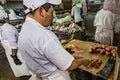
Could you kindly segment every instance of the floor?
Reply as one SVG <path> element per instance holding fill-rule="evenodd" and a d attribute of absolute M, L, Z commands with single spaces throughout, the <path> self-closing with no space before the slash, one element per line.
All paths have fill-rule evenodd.
<path fill-rule="evenodd" d="M 29 76 L 25 76 L 17 78 L 15 77 L 10 67 L 5 54 L 4 55 L 4 51 L 1 47 L 0 45 L 0 80 L 28 80 L 29 78 Z"/>

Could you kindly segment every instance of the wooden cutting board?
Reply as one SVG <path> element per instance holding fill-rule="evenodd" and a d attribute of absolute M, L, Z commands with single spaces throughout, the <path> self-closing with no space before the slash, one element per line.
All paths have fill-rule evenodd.
<path fill-rule="evenodd" d="M 90 53 L 89 50 L 90 46 L 91 46 L 96 44 L 98 43 L 84 41 L 83 41 L 77 40 L 72 40 L 63 46 L 65 47 L 63 48 L 68 48 L 70 45 L 74 45 L 79 47 L 81 51 L 82 49 L 83 53 L 81 54 L 85 54 L 83 55 L 87 56 L 91 59 L 97 59 L 95 58 L 101 59 L 103 63 L 101 64 L 99 68 L 95 68 L 82 66 L 78 67 L 81 69 L 91 73 L 95 75 L 96 75 L 96 73 L 102 69 L 104 68 L 102 67 L 104 67 L 106 63 L 109 58 L 109 56 L 100 54 L 98 53 L 99 54 L 94 53 Z M 113 78 L 115 74 L 113 73 L 115 73 L 114 70 L 115 72 L 115 68 L 111 74 L 110 79 L 111 80 L 115 80 Z M 113 46 L 111 46 L 115 48 L 117 47 Z M 98 45 L 102 45 L 100 44 L 98 44 Z"/>

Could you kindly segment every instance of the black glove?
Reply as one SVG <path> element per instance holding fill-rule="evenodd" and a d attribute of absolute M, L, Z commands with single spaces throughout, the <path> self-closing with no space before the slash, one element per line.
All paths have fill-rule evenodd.
<path fill-rule="evenodd" d="M 106 64 L 103 69 L 98 72 L 97 75 L 97 76 L 101 77 L 105 79 L 109 79 L 108 78 L 112 70 L 114 69 L 115 65 L 115 60 L 116 62 L 115 58 L 109 58 Z"/>
<path fill-rule="evenodd" d="M 11 55 L 11 56 L 13 59 L 15 64 L 17 65 L 21 65 L 23 63 L 18 59 L 17 55 L 12 56 L 14 55 Z"/>
<path fill-rule="evenodd" d="M 74 50 L 73 52 L 70 48 L 66 48 L 67 51 L 71 54 L 75 53 L 74 52 Z"/>

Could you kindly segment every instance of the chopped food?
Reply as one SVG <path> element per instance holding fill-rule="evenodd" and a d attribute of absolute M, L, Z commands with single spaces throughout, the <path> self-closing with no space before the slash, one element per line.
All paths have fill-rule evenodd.
<path fill-rule="evenodd" d="M 100 68 L 98 67 L 102 64 L 102 60 L 96 59 L 92 59 L 90 62 L 90 67 L 96 68 Z"/>
<path fill-rule="evenodd" d="M 91 53 L 98 53 L 96 54 L 100 53 L 98 54 L 104 54 L 108 56 L 111 56 L 116 57 L 117 51 L 116 49 L 110 46 L 104 45 L 95 45 L 97 44 L 90 46 L 89 50 L 87 50 Z"/>

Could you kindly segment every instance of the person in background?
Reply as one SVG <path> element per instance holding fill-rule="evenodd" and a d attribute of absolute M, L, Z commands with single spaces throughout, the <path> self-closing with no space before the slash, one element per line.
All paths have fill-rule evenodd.
<path fill-rule="evenodd" d="M 18 45 L 17 43 L 19 34 L 16 28 L 10 24 L 6 22 L 8 21 L 5 19 L 9 19 L 8 18 L 7 14 L 4 9 L 0 4 L 0 40 L 3 47 L 4 48 L 6 57 L 13 72 L 15 76 L 15 77 L 19 77 L 24 76 L 29 78 L 31 74 L 30 74 L 28 69 L 25 63 L 20 54 L 18 49 Z"/>
<path fill-rule="evenodd" d="M 20 52 L 28 67 L 35 75 L 36 73 L 36 78 L 39 80 L 42 78 L 42 80 L 71 80 L 70 76 L 68 72 L 79 67 L 81 65 L 88 65 L 90 60 L 84 56 L 81 55 L 81 58 L 76 60 L 75 60 L 73 56 L 64 49 L 57 37 L 53 32 L 47 29 L 48 25 L 49 27 L 51 23 L 52 22 L 54 9 L 54 5 L 57 5 L 61 3 L 61 0 L 23 0 L 23 5 L 26 6 L 26 10 L 25 11 L 26 15 L 26 19 L 24 23 L 23 24 L 18 41 L 18 46 L 20 50 Z"/>
<path fill-rule="evenodd" d="M 11 57 L 12 57 L 16 65 L 21 65 L 22 63 L 18 58 L 16 54 L 17 54 L 17 47 L 18 49 L 17 45 L 18 35 L 19 35 L 17 31 L 14 26 L 13 26 L 9 24 L 5 21 L 5 18 L 7 18 L 7 15 L 2 6 L 0 4 L 0 26 L 2 27 L 0 27 L 2 31 L 2 33 L 1 34 L 3 39 L 7 40 L 10 44 L 12 51 Z"/>
<path fill-rule="evenodd" d="M 96 41 L 103 44 L 109 45 L 113 45 L 117 46 L 117 44 L 120 39 L 118 39 L 120 35 L 120 0 L 105 0 L 103 6 L 103 8 L 99 11 L 97 13 L 95 17 L 94 24 L 94 25 L 96 28 L 95 37 L 95 41 Z"/>
<path fill-rule="evenodd" d="M 83 13 L 82 8 L 82 2 L 79 0 L 72 0 L 72 6 L 71 15 L 73 18 L 75 22 L 78 26 L 82 27 L 83 18 L 82 17 L 82 11 Z"/>
<path fill-rule="evenodd" d="M 85 18 L 87 15 L 87 5 L 85 0 L 72 0 L 72 5 L 71 16 L 73 16 L 76 24 L 82 27 L 82 23 Z"/>
<path fill-rule="evenodd" d="M 104 4 L 103 8 L 106 10 L 108 10 L 115 14 L 114 22 L 113 31 L 114 36 L 113 37 L 113 44 L 114 46 L 118 46 L 118 43 L 120 43 L 120 36 L 119 38 L 120 34 L 120 0 L 104 0 Z"/>

